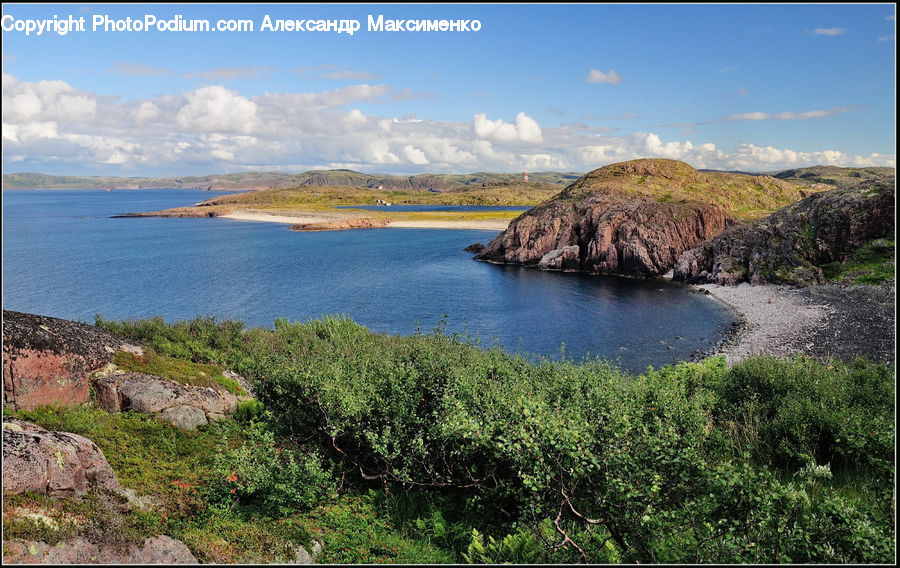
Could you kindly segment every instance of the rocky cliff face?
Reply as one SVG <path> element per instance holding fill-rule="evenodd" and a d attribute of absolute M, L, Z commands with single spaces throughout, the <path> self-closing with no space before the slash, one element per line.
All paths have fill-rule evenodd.
<path fill-rule="evenodd" d="M 820 265 L 840 260 L 867 241 L 886 236 L 893 231 L 895 216 L 895 180 L 893 176 L 864 182 L 848 188 L 832 190 L 812 195 L 757 222 L 733 226 L 720 235 L 681 255 L 674 270 L 675 280 L 698 283 L 737 284 L 744 281 L 753 284 L 778 283 L 797 285 L 826 283 Z"/>
<path fill-rule="evenodd" d="M 661 275 L 671 269 L 680 254 L 721 233 L 726 227 L 726 213 L 719 205 L 685 199 L 673 202 L 660 197 L 658 189 L 670 187 L 673 192 L 700 179 L 698 172 L 686 164 L 669 160 L 636 160 L 595 170 L 576 181 L 555 198 L 535 207 L 518 217 L 474 258 L 485 261 L 535 266 L 542 268 L 649 277 Z M 628 185 L 649 177 L 653 178 L 653 191 L 634 190 Z"/>

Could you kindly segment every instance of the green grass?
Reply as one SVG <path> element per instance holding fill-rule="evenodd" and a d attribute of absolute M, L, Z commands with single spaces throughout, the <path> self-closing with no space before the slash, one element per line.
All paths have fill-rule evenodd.
<path fill-rule="evenodd" d="M 246 393 L 235 380 L 224 376 L 221 367 L 215 364 L 207 363 L 195 363 L 191 361 L 160 355 L 151 349 L 147 349 L 142 357 L 131 352 L 119 351 L 114 355 L 113 363 L 123 370 L 129 372 L 138 372 L 161 377 L 185 385 L 222 388 L 235 395 L 246 395 Z"/>
<path fill-rule="evenodd" d="M 855 250 L 847 260 L 828 264 L 822 267 L 826 278 L 830 281 L 840 282 L 844 281 L 856 284 L 879 284 L 895 281 L 895 267 L 896 247 L 894 237 L 875 239 L 864 244 Z"/>
<path fill-rule="evenodd" d="M 94 441 L 103 452 L 122 485 L 135 490 L 141 495 L 155 496 L 166 504 L 163 510 L 171 514 L 183 513 L 198 505 L 197 489 L 200 483 L 203 466 L 216 455 L 221 438 L 240 435 L 233 430 L 229 431 L 227 423 L 216 423 L 204 430 L 192 432 L 181 430 L 148 415 L 128 412 L 111 414 L 87 405 L 67 408 L 41 407 L 35 410 L 14 412 L 13 416 L 53 431 L 64 431 L 81 435 Z"/>

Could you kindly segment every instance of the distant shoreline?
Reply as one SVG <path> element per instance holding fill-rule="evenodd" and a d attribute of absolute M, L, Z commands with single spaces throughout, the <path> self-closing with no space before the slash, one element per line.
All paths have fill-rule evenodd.
<path fill-rule="evenodd" d="M 395 221 L 390 221 L 386 228 L 411 228 L 479 230 L 500 232 L 507 228 L 510 220 L 427 220 L 415 221 L 411 220 Z M 224 218 L 243 221 L 265 222 L 287 224 L 304 224 L 323 223 L 344 218 L 352 218 L 352 216 L 280 215 L 249 211 L 237 211 L 220 216 Z"/>

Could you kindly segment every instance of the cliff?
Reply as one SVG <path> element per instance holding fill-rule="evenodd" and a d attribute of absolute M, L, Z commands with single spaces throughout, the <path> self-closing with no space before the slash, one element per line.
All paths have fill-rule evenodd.
<path fill-rule="evenodd" d="M 681 255 L 674 270 L 674 279 L 689 282 L 712 282 L 720 284 L 736 284 L 747 281 L 752 284 L 779 283 L 797 285 L 826 283 L 822 265 L 846 260 L 851 253 L 867 242 L 890 235 L 893 230 L 895 218 L 895 181 L 893 176 L 863 182 L 848 188 L 840 188 L 812 195 L 757 222 L 733 226 L 720 235 Z"/>
<path fill-rule="evenodd" d="M 610 165 L 593 171 L 580 178 L 555 197 L 529 210 L 511 222 L 508 228 L 476 255 L 477 260 L 603 274 L 616 274 L 651 277 L 662 275 L 671 269 L 680 254 L 721 233 L 729 222 L 728 218 L 772 209 L 800 198 L 799 187 L 772 178 L 718 173 L 701 173 L 683 162 L 659 159 L 641 159 Z"/>

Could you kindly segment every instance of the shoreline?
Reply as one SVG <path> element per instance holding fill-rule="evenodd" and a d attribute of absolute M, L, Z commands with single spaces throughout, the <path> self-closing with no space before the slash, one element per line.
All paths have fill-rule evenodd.
<path fill-rule="evenodd" d="M 500 232 L 506 228 L 511 220 L 407 220 L 390 221 L 385 228 L 453 229 L 495 231 Z M 356 216 L 338 214 L 317 216 L 311 215 L 283 215 L 249 211 L 237 211 L 219 216 L 225 218 L 244 221 L 267 222 L 296 225 L 332 222 L 357 218 Z"/>
<path fill-rule="evenodd" d="M 716 347 L 701 357 L 724 355 L 730 366 L 754 355 L 769 355 L 783 357 L 802 355 L 824 359 L 835 358 L 850 362 L 857 354 L 881 363 L 894 364 L 894 286 L 841 286 L 837 284 L 799 288 L 776 285 L 752 285 L 744 283 L 737 286 L 722 286 L 714 284 L 693 285 L 693 289 L 706 293 L 732 311 L 736 317 L 735 324 Z"/>

